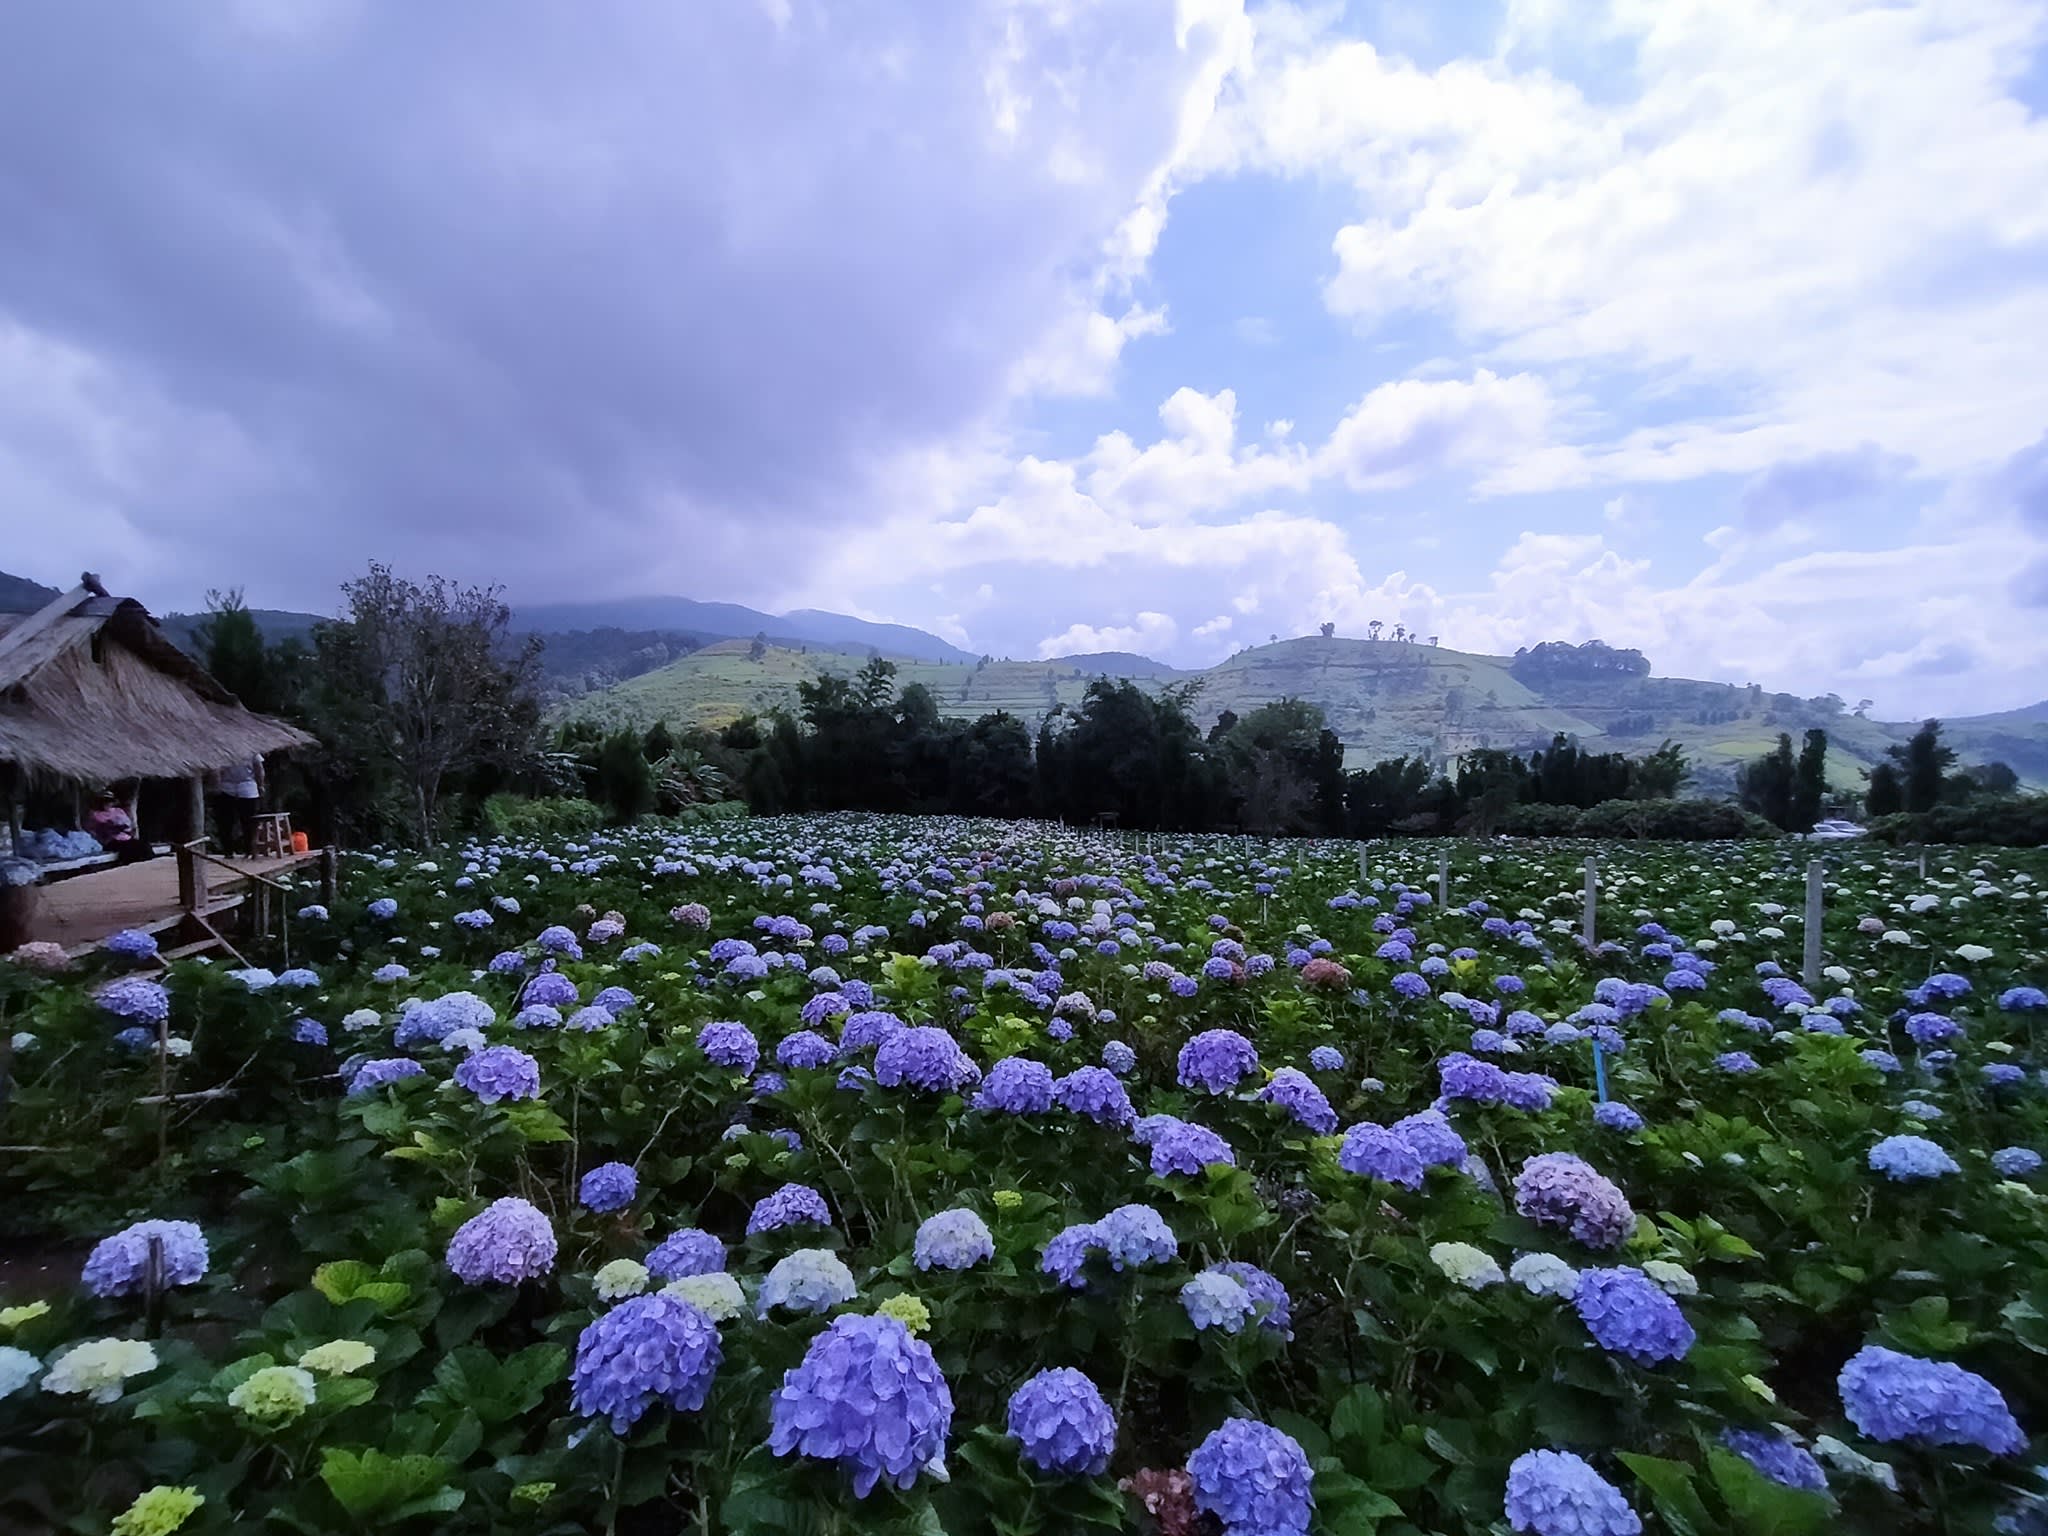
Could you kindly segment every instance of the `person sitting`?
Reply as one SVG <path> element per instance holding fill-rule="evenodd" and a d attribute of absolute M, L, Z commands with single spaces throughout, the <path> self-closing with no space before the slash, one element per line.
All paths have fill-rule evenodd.
<path fill-rule="evenodd" d="M 93 836 L 103 850 L 116 854 L 120 862 L 125 863 L 150 858 L 151 849 L 137 837 L 133 819 L 111 790 L 102 790 L 94 798 L 94 805 L 85 818 L 85 830 Z"/>

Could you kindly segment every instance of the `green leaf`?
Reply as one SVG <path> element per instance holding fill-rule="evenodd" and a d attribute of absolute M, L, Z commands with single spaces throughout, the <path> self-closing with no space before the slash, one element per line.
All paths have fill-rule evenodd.
<path fill-rule="evenodd" d="M 324 1451 L 319 1475 L 347 1514 L 362 1520 L 394 1517 L 403 1508 L 441 1493 L 453 1467 L 441 1458 L 421 1455 L 391 1456 L 373 1448 L 356 1451 L 333 1448 Z M 451 1509 L 462 1502 L 460 1490 L 448 1489 L 456 1503 L 442 1506 Z"/>
<path fill-rule="evenodd" d="M 1384 1418 L 1384 1405 L 1379 1393 L 1369 1384 L 1356 1385 L 1336 1406 L 1330 1419 L 1330 1435 L 1339 1442 L 1354 1441 L 1369 1447 L 1377 1444 L 1382 1437 Z"/>
<path fill-rule="evenodd" d="M 1684 1463 L 1641 1454 L 1623 1452 L 1619 1458 L 1648 1490 L 1659 1514 L 1675 1536 L 1710 1536 L 1715 1527 L 1693 1484 L 1694 1469 Z"/>
<path fill-rule="evenodd" d="M 1367 1480 L 1379 1490 L 1396 1492 L 1423 1486 L 1438 1474 L 1438 1466 L 1430 1457 L 1398 1441 L 1384 1440 L 1374 1448 L 1367 1461 Z"/>
<path fill-rule="evenodd" d="M 1828 1529 L 1829 1507 L 1827 1499 L 1818 1492 L 1787 1487 L 1763 1475 L 1744 1458 L 1719 1449 L 1708 1450 L 1708 1468 L 1721 1495 L 1729 1507 L 1735 1528 L 1750 1536 L 1804 1536 Z"/>

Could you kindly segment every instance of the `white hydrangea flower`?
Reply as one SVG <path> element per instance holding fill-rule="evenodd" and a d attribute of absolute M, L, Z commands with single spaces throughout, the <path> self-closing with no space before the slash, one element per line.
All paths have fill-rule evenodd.
<path fill-rule="evenodd" d="M 1644 1273 L 1669 1295 L 1684 1297 L 1697 1296 L 1699 1287 L 1696 1278 L 1681 1265 L 1669 1260 L 1645 1260 L 1641 1266 Z"/>
<path fill-rule="evenodd" d="M 742 1286 L 735 1277 L 723 1270 L 675 1279 L 663 1287 L 664 1292 L 678 1297 L 701 1310 L 715 1322 L 722 1324 L 736 1319 L 744 1313 L 746 1301 Z"/>
<path fill-rule="evenodd" d="M 641 1294 L 647 1287 L 649 1280 L 649 1270 L 642 1264 L 627 1257 L 610 1261 L 598 1269 L 593 1276 L 594 1287 L 600 1300 L 611 1302 Z"/>
<path fill-rule="evenodd" d="M 308 1350 L 300 1356 L 298 1364 L 305 1369 L 322 1375 L 333 1376 L 349 1375 L 374 1363 L 377 1356 L 374 1346 L 356 1339 L 337 1339 Z"/>
<path fill-rule="evenodd" d="M 1429 1251 L 1431 1260 L 1447 1278 L 1468 1289 L 1476 1291 L 1503 1281 L 1505 1276 L 1497 1260 L 1476 1246 L 1460 1242 L 1441 1242 L 1433 1245 Z"/>
<path fill-rule="evenodd" d="M 1990 947 L 1974 943 L 1966 943 L 1957 947 L 1955 952 L 1958 957 L 1969 963 L 1978 963 L 1993 957 L 1994 950 Z"/>
<path fill-rule="evenodd" d="M 757 1301 L 757 1315 L 764 1317 L 777 1305 L 799 1312 L 819 1312 L 854 1298 L 858 1291 L 851 1273 L 837 1255 L 825 1249 L 802 1249 L 777 1262 L 763 1282 Z"/>
<path fill-rule="evenodd" d="M 121 1396 L 125 1379 L 154 1370 L 160 1362 L 152 1346 L 146 1342 L 111 1338 L 84 1341 L 56 1358 L 41 1382 L 45 1391 L 60 1394 L 84 1393 L 95 1403 L 112 1403 Z"/>
<path fill-rule="evenodd" d="M 1532 1295 L 1549 1296 L 1568 1299 L 1576 1294 L 1580 1278 L 1578 1271 L 1563 1259 L 1547 1253 L 1526 1253 L 1517 1258 L 1509 1268 L 1509 1277 Z"/>
<path fill-rule="evenodd" d="M 1897 945 L 1908 946 L 1914 942 L 1912 936 L 1904 930 L 1891 929 L 1884 932 L 1880 937 L 1881 942 Z"/>
<path fill-rule="evenodd" d="M 10 1396 L 31 1382 L 42 1370 L 42 1362 L 31 1353 L 13 1346 L 0 1346 L 0 1400 Z"/>

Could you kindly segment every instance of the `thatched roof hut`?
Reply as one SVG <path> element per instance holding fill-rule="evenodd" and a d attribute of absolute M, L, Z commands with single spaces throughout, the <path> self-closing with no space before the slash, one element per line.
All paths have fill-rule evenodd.
<path fill-rule="evenodd" d="M 21 781 L 64 781 L 97 784 L 129 779 L 185 779 L 218 771 L 274 751 L 313 744 L 313 737 L 281 721 L 252 712 L 166 637 L 140 602 L 110 597 L 90 573 L 80 585 L 29 616 L 0 616 L 0 764 Z"/>

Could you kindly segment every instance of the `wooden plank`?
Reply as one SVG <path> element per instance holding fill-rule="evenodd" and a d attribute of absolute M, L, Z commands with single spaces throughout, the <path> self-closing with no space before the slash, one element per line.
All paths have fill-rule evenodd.
<path fill-rule="evenodd" d="M 124 927 L 155 931 L 175 925 L 186 910 L 180 896 L 177 859 L 163 858 L 80 874 L 48 887 L 38 887 L 38 907 L 30 921 L 30 938 L 58 943 L 68 950 L 85 950 Z M 278 859 L 229 861 L 234 872 L 195 860 L 194 896 L 198 910 L 213 915 L 242 905 L 250 883 L 235 877 L 244 873 L 278 879 L 318 863 L 317 852 Z"/>

